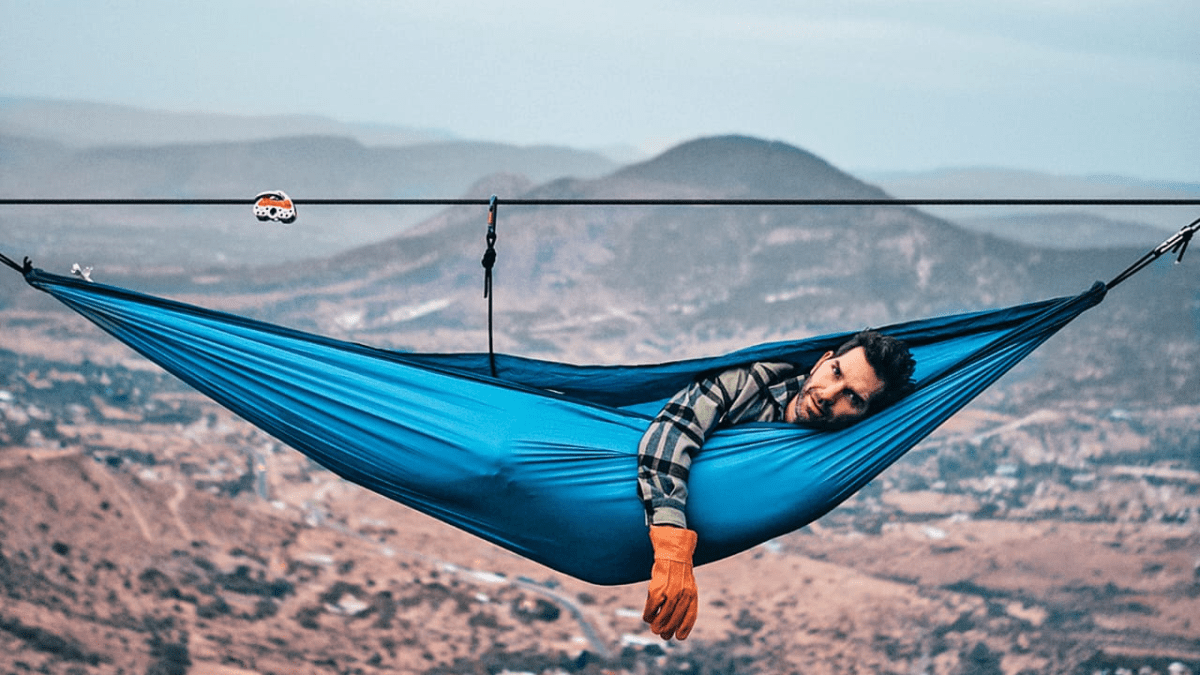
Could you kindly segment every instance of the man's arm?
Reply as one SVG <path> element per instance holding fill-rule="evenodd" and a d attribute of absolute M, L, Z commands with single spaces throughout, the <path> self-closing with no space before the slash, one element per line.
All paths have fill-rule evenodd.
<path fill-rule="evenodd" d="M 638 489 L 647 513 L 647 524 L 687 527 L 685 509 L 688 496 L 688 480 L 693 458 L 708 437 L 722 424 L 740 422 L 761 417 L 762 396 L 772 380 L 793 370 L 791 365 L 778 363 L 758 363 L 751 367 L 726 370 L 716 376 L 699 380 L 677 394 L 667 403 L 650 424 L 639 443 Z"/>
<path fill-rule="evenodd" d="M 688 493 L 688 480 L 693 456 L 720 422 L 728 403 L 728 396 L 720 377 L 699 380 L 678 393 L 667 403 L 650 424 L 639 445 L 638 482 L 639 494 L 646 509 L 648 524 L 687 528 L 685 509 Z"/>
<path fill-rule="evenodd" d="M 654 553 L 654 560 L 643 617 L 653 632 L 665 639 L 685 639 L 694 625 L 698 612 L 698 590 L 692 570 L 692 558 L 697 539 L 696 533 L 687 528 L 685 512 L 688 479 L 693 455 L 720 421 L 728 404 L 728 393 L 719 377 L 700 380 L 677 394 L 668 402 L 650 424 L 639 445 L 638 488 L 646 511 Z"/>
<path fill-rule="evenodd" d="M 764 395 L 777 364 L 757 364 L 751 368 L 728 370 L 716 377 L 702 379 L 673 397 L 652 422 L 639 445 L 638 487 L 646 508 L 654 559 L 643 617 L 653 632 L 665 639 L 684 639 L 689 635 L 698 615 L 698 590 L 692 570 L 697 534 L 686 527 L 687 484 L 693 456 L 718 425 L 757 418 L 763 414 Z"/>

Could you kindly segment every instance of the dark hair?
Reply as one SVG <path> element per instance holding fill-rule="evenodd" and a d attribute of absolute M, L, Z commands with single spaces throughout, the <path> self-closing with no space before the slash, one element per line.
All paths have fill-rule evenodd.
<path fill-rule="evenodd" d="M 863 347 L 868 362 L 884 384 L 884 391 L 871 401 L 870 412 L 877 412 L 913 391 L 915 387 L 912 377 L 915 366 L 915 361 L 905 343 L 893 337 L 880 334 L 873 330 L 868 329 L 859 332 L 838 347 L 834 356 L 840 356 L 857 347 Z"/>

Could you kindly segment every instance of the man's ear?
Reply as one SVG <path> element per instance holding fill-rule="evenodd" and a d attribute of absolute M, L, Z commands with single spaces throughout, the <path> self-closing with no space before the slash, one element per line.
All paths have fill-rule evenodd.
<path fill-rule="evenodd" d="M 819 366 L 834 355 L 834 351 L 828 351 L 820 357 L 814 365 L 810 368 L 809 375 L 812 375 Z"/>

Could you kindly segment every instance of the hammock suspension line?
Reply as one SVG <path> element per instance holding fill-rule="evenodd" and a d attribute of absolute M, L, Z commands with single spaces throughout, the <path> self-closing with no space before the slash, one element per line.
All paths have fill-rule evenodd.
<path fill-rule="evenodd" d="M 1200 228 L 1200 218 L 1198 218 L 1153 249 L 1145 254 L 1138 260 L 1112 280 L 1106 284 L 1106 289 L 1111 289 L 1162 256 L 1172 252 L 1176 254 L 1175 264 L 1181 263 L 1185 252 L 1192 238 Z"/>
<path fill-rule="evenodd" d="M 488 302 L 488 346 L 490 370 L 493 377 L 498 376 L 495 361 L 493 330 L 493 269 L 497 255 L 495 247 L 498 200 L 497 195 L 492 195 L 488 204 L 487 231 L 485 238 L 487 248 L 481 261 L 484 271 L 484 287 L 483 294 Z"/>

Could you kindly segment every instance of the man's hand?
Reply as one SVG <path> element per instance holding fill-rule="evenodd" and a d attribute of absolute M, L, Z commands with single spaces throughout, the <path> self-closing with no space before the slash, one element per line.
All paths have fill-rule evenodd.
<path fill-rule="evenodd" d="M 651 627 L 652 632 L 669 641 L 673 636 L 683 641 L 690 633 L 698 616 L 698 590 L 693 573 L 693 555 L 697 541 L 697 533 L 691 530 L 669 526 L 650 526 L 650 536 L 654 550 L 654 561 L 643 618 Z"/>

